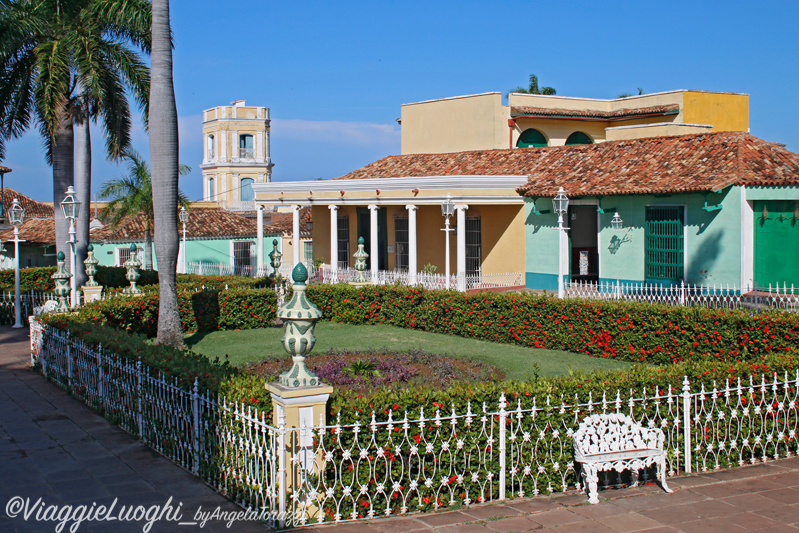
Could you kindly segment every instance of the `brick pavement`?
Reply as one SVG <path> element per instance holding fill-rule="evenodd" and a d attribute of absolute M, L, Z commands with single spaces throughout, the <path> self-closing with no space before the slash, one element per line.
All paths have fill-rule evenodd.
<path fill-rule="evenodd" d="M 55 532 L 55 524 L 7 517 L 6 504 L 13 496 L 40 498 L 48 504 L 107 505 L 117 498 L 119 505 L 143 505 L 164 504 L 169 498 L 182 503 L 183 520 L 189 521 L 199 505 L 204 509 L 240 510 L 200 481 L 123 432 L 30 369 L 27 331 L 0 325 L 0 532 Z M 600 491 L 600 505 L 587 505 L 585 495 L 575 493 L 516 500 L 464 509 L 303 528 L 306 533 L 338 533 L 343 532 L 384 533 L 433 532 L 437 533 L 584 532 L 733 532 L 744 531 L 781 532 L 799 531 L 799 457 L 741 468 L 669 479 L 673 494 L 666 494 L 656 485 Z M 151 532 L 213 531 L 268 532 L 265 526 L 251 522 L 236 522 L 230 530 L 221 522 L 210 522 L 204 526 L 179 526 L 174 522 L 155 522 Z M 110 523 L 83 523 L 77 531 L 122 533 L 143 530 L 144 522 Z"/>

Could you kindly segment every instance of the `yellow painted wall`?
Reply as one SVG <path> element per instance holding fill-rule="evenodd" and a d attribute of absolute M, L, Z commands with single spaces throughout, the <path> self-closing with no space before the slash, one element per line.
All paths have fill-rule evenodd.
<path fill-rule="evenodd" d="M 749 131 L 749 96 L 745 94 L 719 93 L 687 91 L 684 94 L 684 122 L 695 124 L 709 124 L 713 126 L 713 131 Z"/>
<path fill-rule="evenodd" d="M 685 124 L 665 124 L 631 128 L 610 128 L 606 130 L 606 140 L 610 141 L 634 139 L 665 136 L 671 136 L 704 133 L 709 133 L 713 129 L 709 127 L 703 127 Z"/>
<path fill-rule="evenodd" d="M 483 149 L 507 148 L 509 143 L 508 110 L 502 106 L 501 92 L 477 95 L 403 105 L 401 112 L 401 138 L 402 154 L 421 153 L 441 153 Z"/>
<path fill-rule="evenodd" d="M 476 205 L 467 210 L 466 216 L 481 216 L 483 273 L 523 272 L 525 267 L 524 244 L 524 208 L 520 205 Z M 436 273 L 443 274 L 445 270 L 445 249 L 444 221 L 439 205 L 419 205 L 417 212 L 417 265 L 420 272 L 427 263 L 438 266 Z M 327 206 L 313 206 L 313 245 L 314 259 L 323 259 L 326 264 L 330 264 L 330 213 Z M 352 256 L 357 249 L 357 222 L 355 206 L 339 206 L 338 215 L 348 215 L 350 227 L 350 266 L 355 265 Z M 404 205 L 386 205 L 388 246 L 395 246 L 394 216 L 408 216 Z M 450 240 L 450 266 L 452 274 L 456 272 L 457 250 L 456 237 L 453 231 Z M 388 270 L 396 268 L 396 253 L 389 252 L 388 257 Z M 450 223 L 455 224 L 457 218 L 453 217 Z"/>
<path fill-rule="evenodd" d="M 548 146 L 564 146 L 568 136 L 577 131 L 581 131 L 589 136 L 596 142 L 602 142 L 605 138 L 605 128 L 608 127 L 609 122 L 599 121 L 595 122 L 572 120 L 533 118 L 522 118 L 517 121 L 514 131 L 513 146 L 515 147 L 522 132 L 529 128 L 534 128 L 541 132 L 548 140 Z"/>

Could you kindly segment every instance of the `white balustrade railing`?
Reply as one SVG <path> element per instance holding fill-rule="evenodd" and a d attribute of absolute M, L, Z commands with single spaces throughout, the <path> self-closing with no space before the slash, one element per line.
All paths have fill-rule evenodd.
<path fill-rule="evenodd" d="M 785 284 L 781 286 L 759 286 L 755 285 L 742 288 L 731 285 L 703 285 L 682 283 L 674 285 L 651 284 L 631 282 L 588 282 L 573 281 L 566 283 L 565 294 L 566 298 L 580 298 L 625 301 L 636 301 L 657 304 L 753 310 L 780 309 L 794 312 L 799 311 L 799 288 Z"/>
<path fill-rule="evenodd" d="M 720 469 L 797 455 L 799 418 L 799 371 L 715 384 L 692 384 L 686 376 L 681 388 L 648 386 L 641 391 L 603 393 L 601 397 L 531 397 L 510 391 L 493 403 L 469 404 L 461 411 L 442 412 L 440 404 L 418 405 L 413 412 L 374 413 L 362 423 L 345 424 L 339 419 L 314 427 L 288 428 L 283 420 L 273 426 L 262 411 L 199 390 L 197 384 L 189 388 L 147 369 L 143 364 L 92 348 L 65 333 L 47 327 L 31 317 L 31 360 L 46 376 L 167 457 L 198 476 L 241 505 L 260 513 L 273 525 L 289 527 L 314 522 L 345 521 L 581 489 L 575 470 L 571 437 L 585 417 L 597 413 L 625 413 L 643 426 L 660 428 L 665 433 L 669 475 Z M 609 472 L 599 481 L 606 485 L 621 483 L 620 474 Z"/>

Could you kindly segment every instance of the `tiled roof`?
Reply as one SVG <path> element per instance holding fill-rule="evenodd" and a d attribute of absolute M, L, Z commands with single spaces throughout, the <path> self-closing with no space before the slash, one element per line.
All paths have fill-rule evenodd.
<path fill-rule="evenodd" d="M 52 205 L 50 205 L 36 201 L 8 187 L 5 187 L 3 195 L 6 214 L 9 211 L 15 198 L 19 199 L 20 204 L 24 210 L 24 219 L 41 219 L 52 218 L 54 214 Z"/>
<path fill-rule="evenodd" d="M 499 175 L 529 175 L 529 183 L 518 189 L 518 193 L 529 196 L 554 196 L 561 185 L 570 196 L 592 196 L 690 191 L 715 191 L 730 185 L 799 185 L 799 156 L 776 144 L 767 142 L 742 132 L 720 132 L 714 133 L 605 142 L 591 145 L 472 151 L 441 154 L 414 154 L 386 157 L 337 179 L 357 179 L 430 176 Z"/>
<path fill-rule="evenodd" d="M 238 238 L 253 237 L 257 236 L 257 225 L 255 219 L 246 218 L 220 208 L 213 208 L 195 207 L 190 210 L 186 233 L 188 239 Z M 127 242 L 144 240 L 144 216 L 138 215 L 123 219 L 121 223 L 114 229 L 109 225 L 92 232 L 92 239 L 101 242 Z M 264 226 L 264 234 L 276 234 L 276 230 L 270 226 Z M 182 236 L 182 225 L 178 223 L 179 230 Z"/>
<path fill-rule="evenodd" d="M 19 234 L 20 239 L 26 241 L 23 245 L 26 246 L 47 245 L 55 243 L 55 225 L 51 214 L 51 218 L 27 218 L 27 212 L 26 217 L 20 227 Z M 8 242 L 14 238 L 13 226 L 0 232 L 0 241 L 7 244 L 4 246 L 9 249 Z"/>
<path fill-rule="evenodd" d="M 291 234 L 293 231 L 293 213 L 277 212 L 271 215 L 271 225 L 274 229 L 282 234 Z M 312 221 L 311 206 L 305 206 L 300 208 L 300 231 L 301 237 L 311 237 L 311 232 L 306 230 L 306 223 Z"/>
<path fill-rule="evenodd" d="M 667 104 L 669 105 L 653 106 L 638 108 L 626 108 L 613 111 L 595 110 L 577 110 L 554 108 L 546 108 L 526 106 L 513 106 L 511 109 L 511 117 L 515 118 L 536 117 L 561 118 L 575 118 L 605 120 L 609 121 L 622 120 L 647 116 L 657 116 L 679 114 L 679 104 Z"/>

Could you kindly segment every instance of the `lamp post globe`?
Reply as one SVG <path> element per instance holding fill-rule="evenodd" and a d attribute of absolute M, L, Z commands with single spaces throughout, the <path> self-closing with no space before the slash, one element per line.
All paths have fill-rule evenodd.
<path fill-rule="evenodd" d="M 22 328 L 20 292 L 20 265 L 19 242 L 21 242 L 19 238 L 19 230 L 24 218 L 24 208 L 20 205 L 19 200 L 15 198 L 9 211 L 9 219 L 11 224 L 14 228 L 14 242 L 15 264 L 15 322 L 12 328 Z"/>
<path fill-rule="evenodd" d="M 79 215 L 81 204 L 75 197 L 75 190 L 71 184 L 67 189 L 65 197 L 61 203 L 61 207 L 63 215 L 69 222 L 69 238 L 68 243 L 70 247 L 70 271 L 72 274 L 71 283 L 70 306 L 74 308 L 78 306 L 76 280 L 77 282 L 76 269 L 76 252 L 75 248 L 76 242 L 76 236 L 75 221 Z"/>
<path fill-rule="evenodd" d="M 564 265 L 566 262 L 564 258 L 566 242 L 567 238 L 566 233 L 567 227 L 564 226 L 564 216 L 568 211 L 569 199 L 564 191 L 563 187 L 559 187 L 557 194 L 553 199 L 553 210 L 558 216 L 558 297 L 562 299 L 565 295 L 564 280 Z"/>

